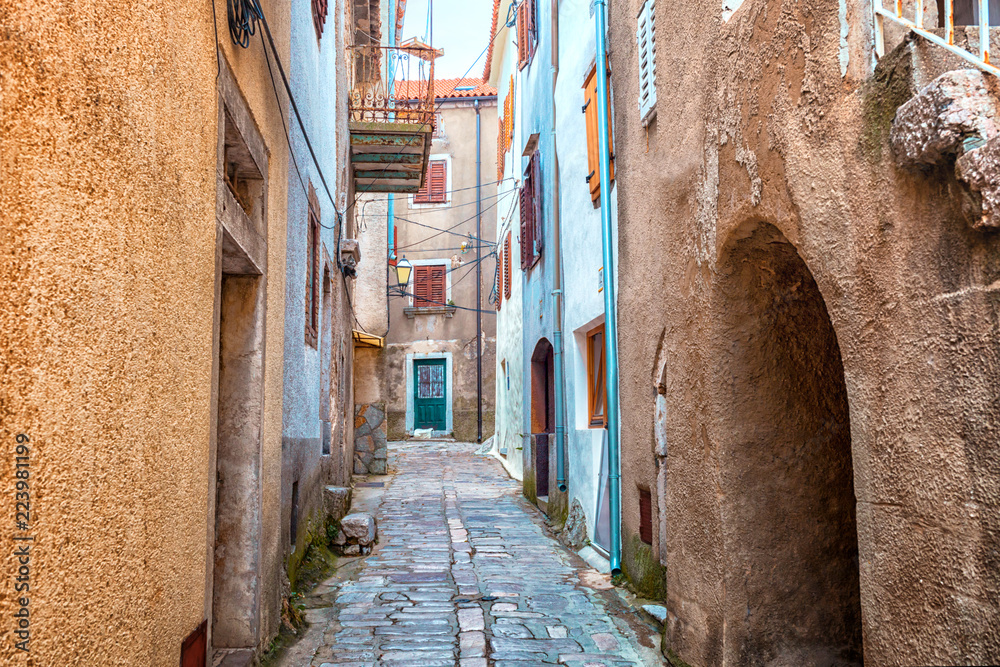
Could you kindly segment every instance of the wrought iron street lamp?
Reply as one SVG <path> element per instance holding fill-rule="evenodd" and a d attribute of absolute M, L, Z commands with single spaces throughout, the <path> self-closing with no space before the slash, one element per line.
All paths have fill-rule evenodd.
<path fill-rule="evenodd" d="M 404 255 L 397 263 L 395 267 L 397 282 L 397 288 L 400 294 L 404 295 L 407 294 L 407 290 L 410 279 L 412 273 L 413 265 L 406 259 Z"/>

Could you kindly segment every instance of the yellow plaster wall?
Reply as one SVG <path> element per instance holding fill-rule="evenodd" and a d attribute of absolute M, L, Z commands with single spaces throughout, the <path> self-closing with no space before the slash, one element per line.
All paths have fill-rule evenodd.
<path fill-rule="evenodd" d="M 215 177 L 217 127 L 216 62 L 211 4 L 0 0 L 0 321 L 0 497 L 5 498 L 0 533 L 0 664 L 176 665 L 181 640 L 205 618 L 209 516 L 213 316 L 216 271 Z M 281 370 L 287 152 L 258 38 L 247 52 L 232 53 L 221 2 L 218 34 L 270 151 L 268 282 L 264 441 L 264 636 L 277 629 L 278 492 L 280 485 Z M 32 439 L 31 655 L 14 650 L 10 577 L 16 568 L 12 552 L 14 435 L 23 431 Z M 287 63 L 287 8 L 280 2 L 263 4 Z"/>

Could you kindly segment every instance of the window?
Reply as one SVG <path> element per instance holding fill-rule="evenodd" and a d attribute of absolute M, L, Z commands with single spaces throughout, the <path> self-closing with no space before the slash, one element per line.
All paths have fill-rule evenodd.
<path fill-rule="evenodd" d="M 517 16 L 518 64 L 519 69 L 522 69 L 530 63 L 537 43 L 537 9 L 535 0 L 522 0 Z"/>
<path fill-rule="evenodd" d="M 596 65 L 590 71 L 584 83 L 585 101 L 583 108 L 585 114 L 588 151 L 588 167 L 589 173 L 586 178 L 590 188 L 592 199 L 596 206 L 600 196 L 601 188 L 599 167 L 598 124 L 598 107 L 596 69 Z M 614 162 L 614 150 L 611 109 L 609 103 L 608 110 L 608 135 L 610 159 L 610 178 L 613 182 L 615 177 Z"/>
<path fill-rule="evenodd" d="M 427 173 L 423 185 L 414 197 L 413 202 L 418 204 L 435 203 L 447 203 L 447 160 L 431 160 L 428 164 Z"/>
<path fill-rule="evenodd" d="M 638 487 L 639 494 L 640 526 L 640 539 L 647 544 L 652 544 L 652 512 L 651 493 L 648 488 Z"/>
<path fill-rule="evenodd" d="M 419 265 L 414 267 L 414 308 L 438 308 L 446 306 L 447 291 L 446 276 L 446 264 L 436 264 L 434 265 Z"/>
<path fill-rule="evenodd" d="M 444 136 L 443 129 L 443 123 L 442 116 L 440 112 L 435 113 L 434 125 L 433 129 L 432 138 L 440 138 Z"/>
<path fill-rule="evenodd" d="M 509 150 L 512 143 L 513 135 L 514 97 L 514 78 L 512 74 L 510 78 L 508 93 L 504 101 L 504 108 L 502 117 L 498 117 L 497 162 L 497 181 L 502 180 L 505 169 L 505 154 Z"/>
<path fill-rule="evenodd" d="M 312 10 L 313 22 L 317 37 L 317 40 L 321 38 L 323 31 L 328 9 L 328 0 L 312 0 Z"/>
<path fill-rule="evenodd" d="M 508 230 L 504 243 L 503 254 L 503 281 L 504 297 L 509 299 L 511 294 L 511 264 L 510 260 L 511 248 L 511 234 Z"/>
<path fill-rule="evenodd" d="M 979 22 L 979 6 L 977 0 L 953 0 L 953 21 L 955 26 L 977 26 Z M 996 0 L 988 0 L 989 24 L 995 26 L 1000 25 L 1000 2 Z M 945 27 L 944 23 L 945 11 L 943 0 L 938 0 L 939 27 Z"/>
<path fill-rule="evenodd" d="M 645 0 L 637 20 L 637 45 L 639 72 L 639 92 L 638 103 L 641 121 L 645 124 L 655 108 L 656 98 L 655 76 L 656 70 L 655 0 Z"/>
<path fill-rule="evenodd" d="M 521 266 L 522 270 L 530 269 L 537 261 L 541 254 L 543 245 L 542 222 L 542 188 L 540 162 L 540 153 L 536 150 L 530 157 L 528 166 L 525 172 L 520 194 L 520 222 Z"/>
<path fill-rule="evenodd" d="M 605 360 L 604 324 L 587 333 L 587 342 L 588 402 L 589 426 L 594 429 L 606 426 L 606 421 Z"/>
<path fill-rule="evenodd" d="M 315 348 L 317 344 L 319 292 L 320 260 L 319 256 L 320 230 L 319 205 L 311 182 L 309 186 L 308 226 L 306 268 L 305 305 L 305 342 Z"/>
<path fill-rule="evenodd" d="M 501 310 L 503 298 L 503 278 L 504 252 L 502 248 L 501 249 L 498 256 L 495 275 L 495 290 L 496 296 L 495 307 L 497 311 Z"/>

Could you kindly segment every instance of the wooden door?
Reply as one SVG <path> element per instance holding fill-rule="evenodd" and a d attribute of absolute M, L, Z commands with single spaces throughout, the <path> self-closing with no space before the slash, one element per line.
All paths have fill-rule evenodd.
<path fill-rule="evenodd" d="M 414 427 L 419 429 L 430 428 L 440 431 L 446 430 L 447 422 L 446 359 L 423 359 L 414 361 Z"/>

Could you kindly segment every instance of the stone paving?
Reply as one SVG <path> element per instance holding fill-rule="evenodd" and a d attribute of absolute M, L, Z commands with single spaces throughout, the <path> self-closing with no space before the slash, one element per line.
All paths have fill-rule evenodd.
<path fill-rule="evenodd" d="M 309 657 L 301 654 L 296 664 L 323 667 L 399 666 L 524 667 L 531 665 L 562 664 L 583 667 L 662 664 L 655 649 L 641 646 L 627 623 L 609 614 L 609 603 L 597 592 L 583 585 L 580 575 L 597 575 L 543 531 L 541 515 L 522 499 L 518 482 L 509 479 L 495 459 L 474 455 L 475 445 L 464 443 L 390 443 L 390 469 L 396 469 L 378 511 L 379 545 L 347 581 L 330 581 L 324 598 L 334 603 L 325 613 L 317 650 Z"/>

